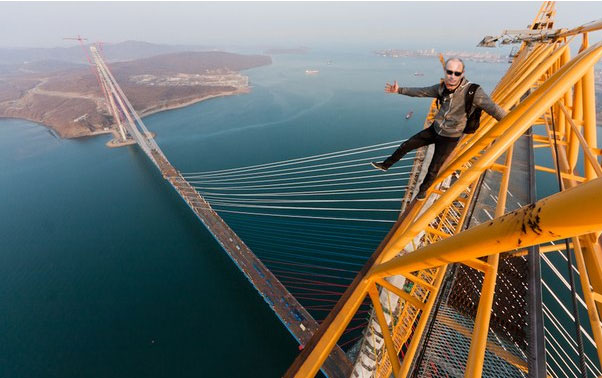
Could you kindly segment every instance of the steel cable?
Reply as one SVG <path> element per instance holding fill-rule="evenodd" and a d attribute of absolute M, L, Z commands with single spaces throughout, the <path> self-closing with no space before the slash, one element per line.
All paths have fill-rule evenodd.
<path fill-rule="evenodd" d="M 566 248 L 566 255 L 567 259 L 572 300 L 574 317 L 579 354 L 579 359 L 581 371 L 583 378 L 587 378 L 587 372 L 585 362 L 583 343 L 581 332 L 581 323 L 579 315 L 579 310 L 576 297 L 577 297 L 573 269 L 572 257 L 570 252 L 568 239 L 564 239 Z M 556 171 L 559 191 L 563 191 L 564 188 L 561 177 L 558 150 L 557 139 L 553 109 L 550 109 L 552 130 L 553 132 L 554 145 L 556 165 Z"/>
<path fill-rule="evenodd" d="M 193 175 L 206 177 L 213 176 L 218 176 L 221 174 L 235 174 L 246 171 L 258 170 L 296 164 L 323 160 L 343 156 L 347 156 L 380 150 L 393 147 L 396 143 L 397 145 L 405 140 L 401 140 L 397 141 L 393 141 L 367 146 L 321 154 L 305 157 L 286 160 L 243 167 L 212 171 L 186 173 L 185 175 L 189 176 Z"/>

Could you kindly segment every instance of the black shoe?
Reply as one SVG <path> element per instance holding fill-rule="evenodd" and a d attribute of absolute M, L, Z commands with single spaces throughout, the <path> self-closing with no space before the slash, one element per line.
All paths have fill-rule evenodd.
<path fill-rule="evenodd" d="M 415 198 L 416 200 L 421 201 L 425 199 L 426 197 L 426 192 L 420 191 L 419 191 Z"/>
<path fill-rule="evenodd" d="M 371 162 L 371 165 L 375 168 L 379 170 L 383 171 L 383 172 L 388 170 L 388 167 L 384 165 L 384 163 L 375 162 Z"/>

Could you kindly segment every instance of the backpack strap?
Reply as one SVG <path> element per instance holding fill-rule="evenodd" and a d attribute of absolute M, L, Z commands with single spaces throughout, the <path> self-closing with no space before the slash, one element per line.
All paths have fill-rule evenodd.
<path fill-rule="evenodd" d="M 469 116 L 473 103 L 474 97 L 476 92 L 479 87 L 479 85 L 475 83 L 471 83 L 465 95 L 465 111 L 468 117 L 468 114 Z"/>
<path fill-rule="evenodd" d="M 439 108 L 440 108 L 442 100 L 443 100 L 444 84 L 443 80 L 442 82 L 441 80 L 438 90 L 436 100 L 436 107 Z"/>

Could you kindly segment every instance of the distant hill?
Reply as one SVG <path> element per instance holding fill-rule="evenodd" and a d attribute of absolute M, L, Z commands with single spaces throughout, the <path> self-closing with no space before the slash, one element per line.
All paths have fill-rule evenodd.
<path fill-rule="evenodd" d="M 67 48 L 0 48 L 0 75 L 17 73 L 27 71 L 44 72 L 57 71 L 73 67 L 73 65 L 87 65 L 86 57 L 80 45 Z M 208 46 L 178 45 L 166 45 L 137 41 L 126 41 L 119 43 L 102 45 L 103 55 L 108 62 L 135 60 L 165 54 L 188 51 L 205 51 L 213 49 Z M 90 44 L 84 46 L 88 53 Z"/>
<path fill-rule="evenodd" d="M 0 76 L 11 75 L 17 75 L 31 73 L 47 73 L 82 68 L 86 65 L 77 63 L 57 60 L 39 60 L 18 64 L 0 64 Z"/>
<path fill-rule="evenodd" d="M 116 76 L 120 76 L 131 75 L 142 71 L 149 74 L 183 73 L 188 74 L 193 74 L 210 70 L 224 69 L 234 71 L 238 71 L 271 63 L 271 58 L 263 55 L 243 55 L 225 52 L 212 51 L 210 52 L 183 52 L 153 56 L 153 57 L 140 59 L 133 61 L 113 63 L 110 65 Z"/>

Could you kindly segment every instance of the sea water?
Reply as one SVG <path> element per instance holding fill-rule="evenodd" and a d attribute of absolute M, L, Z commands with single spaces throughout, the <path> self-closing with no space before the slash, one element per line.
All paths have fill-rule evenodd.
<path fill-rule="evenodd" d="M 280 377 L 298 353 L 297 344 L 262 299 L 136 145 L 115 149 L 105 148 L 106 136 L 61 141 L 41 125 L 21 120 L 0 119 L 0 377 Z M 443 73 L 437 58 L 385 58 L 367 51 L 353 52 L 314 51 L 303 55 L 273 55 L 273 64 L 245 71 L 250 80 L 251 93 L 213 99 L 184 108 L 151 115 L 143 120 L 173 165 L 182 172 L 217 170 L 273 162 L 407 138 L 420 129 L 431 101 L 384 93 L 385 82 L 398 81 L 401 86 L 426 86 L 436 84 Z M 467 62 L 467 76 L 490 92 L 509 65 Z M 312 76 L 305 73 L 307 69 L 320 71 Z M 405 121 L 407 112 L 414 111 L 414 117 Z"/>

